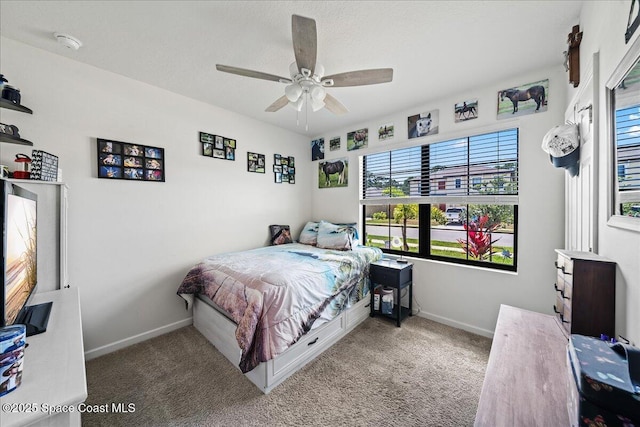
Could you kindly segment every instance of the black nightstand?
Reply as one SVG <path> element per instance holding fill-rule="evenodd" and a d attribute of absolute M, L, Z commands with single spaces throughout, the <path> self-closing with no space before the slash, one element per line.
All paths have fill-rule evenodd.
<path fill-rule="evenodd" d="M 371 293 L 370 316 L 373 317 L 376 315 L 384 316 L 396 320 L 396 326 L 400 327 L 402 319 L 412 315 L 412 270 L 413 264 L 409 263 L 398 263 L 397 261 L 389 259 L 383 259 L 370 264 L 370 295 Z M 387 305 L 383 305 L 384 289 L 393 290 L 393 305 L 391 310 Z M 403 304 L 403 299 L 408 299 L 407 303 Z M 402 298 L 407 296 L 408 293 L 408 298 Z"/>

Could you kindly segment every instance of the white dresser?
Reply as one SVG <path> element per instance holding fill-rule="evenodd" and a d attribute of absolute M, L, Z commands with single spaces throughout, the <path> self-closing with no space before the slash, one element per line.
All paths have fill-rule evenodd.
<path fill-rule="evenodd" d="M 0 423 L 1 427 L 22 426 L 81 426 L 81 415 L 78 411 L 78 405 L 87 399 L 87 390 L 79 294 L 78 288 L 67 288 L 54 291 L 36 294 L 30 304 L 34 305 L 50 301 L 53 303 L 46 332 L 28 337 L 24 358 L 22 382 L 16 389 L 0 398 Z"/>

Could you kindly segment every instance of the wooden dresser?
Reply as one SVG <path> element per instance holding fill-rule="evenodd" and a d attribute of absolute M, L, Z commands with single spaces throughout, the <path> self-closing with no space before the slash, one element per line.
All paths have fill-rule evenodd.
<path fill-rule="evenodd" d="M 610 337 L 615 337 L 615 284 L 616 266 L 615 262 L 593 253 L 556 249 L 557 255 L 556 265 L 557 273 L 557 279 L 555 284 L 556 296 L 554 307 L 557 321 L 562 325 L 562 329 L 567 337 L 571 334 L 578 334 L 596 337 L 605 334 Z"/>

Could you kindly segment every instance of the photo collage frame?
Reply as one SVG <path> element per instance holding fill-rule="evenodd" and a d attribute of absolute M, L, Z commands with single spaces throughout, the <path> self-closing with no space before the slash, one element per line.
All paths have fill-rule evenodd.
<path fill-rule="evenodd" d="M 97 146 L 98 178 L 164 182 L 165 180 L 165 154 L 163 148 L 97 138 Z"/>
<path fill-rule="evenodd" d="M 199 132 L 199 138 L 202 145 L 202 156 L 211 157 L 221 159 L 235 161 L 236 140 L 222 136 L 203 132 Z"/>
<path fill-rule="evenodd" d="M 274 154 L 274 167 L 273 165 L 274 179 L 275 183 L 284 183 L 295 184 L 295 161 L 294 157 L 290 156 L 285 156 L 278 154 Z"/>
<path fill-rule="evenodd" d="M 247 155 L 247 168 L 248 172 L 261 173 L 265 174 L 265 155 L 263 154 L 248 152 Z"/>

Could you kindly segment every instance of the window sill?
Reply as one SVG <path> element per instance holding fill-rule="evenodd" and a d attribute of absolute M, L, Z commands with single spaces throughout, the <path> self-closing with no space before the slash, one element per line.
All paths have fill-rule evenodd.
<path fill-rule="evenodd" d="M 403 256 L 403 259 L 415 264 L 421 262 L 434 263 L 448 266 L 458 268 L 464 268 L 491 273 L 495 273 L 512 275 L 517 276 L 519 272 L 514 271 L 471 265 L 460 263 L 456 263 L 432 259 L 419 257 L 411 257 Z M 400 259 L 400 255 L 385 253 L 384 256 L 386 258 L 396 259 Z"/>
<path fill-rule="evenodd" d="M 640 218 L 622 216 L 620 215 L 615 215 L 610 217 L 607 223 L 608 226 L 627 230 L 640 233 Z"/>

